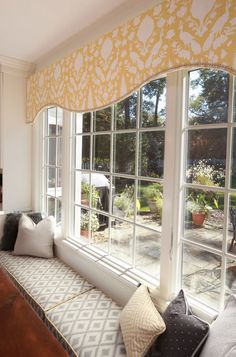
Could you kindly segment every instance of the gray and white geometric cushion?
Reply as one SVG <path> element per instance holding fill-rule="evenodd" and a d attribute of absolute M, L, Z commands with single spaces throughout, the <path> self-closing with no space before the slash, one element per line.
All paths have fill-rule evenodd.
<path fill-rule="evenodd" d="M 72 298 L 93 288 L 93 286 L 61 261 L 56 258 L 48 259 L 25 256 L 13 256 L 10 252 L 0 251 L 0 263 L 15 281 L 25 296 L 29 294 L 28 301 L 30 297 L 31 299 L 30 303 L 38 305 L 44 312 Z M 42 316 L 42 312 L 37 311 L 41 317 Z"/>
<path fill-rule="evenodd" d="M 68 342 L 75 352 L 81 357 L 122 357 L 126 356 L 126 353 L 121 332 L 119 325 L 119 316 L 122 309 L 113 301 L 97 289 L 94 289 L 81 295 L 46 312 L 46 317 L 51 325 L 55 327 Z"/>

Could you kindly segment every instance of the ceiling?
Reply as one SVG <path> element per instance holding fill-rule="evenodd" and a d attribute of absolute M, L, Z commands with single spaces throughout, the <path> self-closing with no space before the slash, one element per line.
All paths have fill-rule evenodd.
<path fill-rule="evenodd" d="M 108 14 L 113 14 L 116 10 L 120 11 L 121 7 L 134 2 L 130 0 L 66 0 L 0 0 L 0 55 L 14 58 L 30 62 L 34 62 L 60 44 L 79 32 L 85 29 Z"/>

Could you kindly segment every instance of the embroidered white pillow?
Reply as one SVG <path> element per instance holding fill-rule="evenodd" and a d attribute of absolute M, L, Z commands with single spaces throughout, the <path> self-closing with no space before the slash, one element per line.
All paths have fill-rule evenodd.
<path fill-rule="evenodd" d="M 34 223 L 30 218 L 23 214 L 19 222 L 18 233 L 16 241 L 14 248 L 13 255 L 27 255 L 40 257 L 47 258 L 53 258 L 53 242 L 55 230 L 55 219 L 51 216 L 44 219 L 37 224 Z"/>

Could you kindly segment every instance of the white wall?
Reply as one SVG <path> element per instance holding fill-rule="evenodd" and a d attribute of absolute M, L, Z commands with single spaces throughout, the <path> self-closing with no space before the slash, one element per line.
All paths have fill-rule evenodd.
<path fill-rule="evenodd" d="M 0 138 L 1 144 L 1 166 L 3 170 L 3 210 L 7 211 L 12 210 L 24 210 L 31 209 L 31 126 L 25 123 L 26 111 L 26 75 L 16 71 L 7 70 L 2 70 L 1 79 L 1 116 L 0 120 L 1 128 L 1 134 Z"/>

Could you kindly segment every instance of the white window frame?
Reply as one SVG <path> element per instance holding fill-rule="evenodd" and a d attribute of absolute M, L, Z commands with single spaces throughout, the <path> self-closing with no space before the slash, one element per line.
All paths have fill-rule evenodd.
<path fill-rule="evenodd" d="M 90 149 L 90 170 L 83 170 L 84 172 L 91 173 L 95 172 L 114 177 L 120 177 L 129 179 L 133 179 L 136 181 L 143 181 L 158 182 L 162 184 L 164 190 L 164 178 L 157 179 L 150 177 L 140 176 L 138 173 L 138 167 L 137 163 L 138 159 L 139 139 L 139 133 L 146 132 L 166 132 L 166 125 L 163 127 L 140 127 L 140 88 L 137 92 L 137 108 L 136 127 L 129 129 L 117 129 L 113 128 L 114 122 L 114 106 L 111 104 L 112 112 L 112 121 L 111 130 L 93 132 L 91 126 L 90 139 L 97 135 L 110 135 L 110 170 L 106 172 L 104 171 L 100 171 L 92 170 L 92 152 Z M 121 134 L 124 133 L 137 133 L 136 146 L 136 154 L 135 158 L 136 166 L 136 170 L 133 175 L 121 173 L 116 173 L 112 171 L 113 161 L 113 135 Z M 108 254 L 102 251 L 98 248 L 86 242 L 78 237 L 76 239 L 74 236 L 72 225 L 70 227 L 70 239 L 82 248 L 90 251 L 97 255 L 112 267 L 119 270 L 119 269 L 127 275 L 133 278 L 137 281 L 149 282 L 150 285 L 154 286 L 159 285 L 159 276 L 155 278 L 135 268 L 135 259 L 133 259 L 133 265 L 132 267 L 124 262 L 110 255 L 110 239 L 108 246 Z M 74 181 L 74 175 L 72 175 L 71 188 L 71 196 L 72 200 L 71 202 L 70 217 L 74 217 L 74 207 L 77 205 L 73 202 L 75 182 Z M 117 220 L 117 217 L 111 213 L 112 205 L 110 201 L 110 212 L 106 212 L 93 208 L 94 213 L 95 212 Z M 73 153 L 71 159 L 71 171 L 81 171 L 74 168 L 75 156 L 75 140 L 76 134 L 74 134 L 74 139 L 72 144 L 73 148 Z M 122 220 L 132 224 L 134 228 L 141 225 L 136 222 L 136 218 L 132 223 L 129 219 L 122 218 Z M 134 258 L 136 247 L 134 243 L 132 253 Z M 136 187 L 134 199 L 136 203 L 137 193 L 137 184 Z M 150 231 L 157 232 L 155 229 L 148 228 Z M 156 78 L 155 79 L 167 77 L 163 75 Z M 74 126 L 71 131 L 75 133 Z M 93 119 L 91 119 L 91 125 L 93 125 Z M 72 117 L 76 114 L 72 113 Z M 112 199 L 110 194 L 110 200 Z M 109 224 L 109 230 L 110 228 L 110 222 Z"/>
<path fill-rule="evenodd" d="M 186 187 L 205 189 L 201 186 L 186 184 L 184 175 L 186 162 L 184 154 L 186 150 L 185 124 L 187 113 L 188 89 L 188 73 L 189 69 L 167 73 L 167 99 L 166 106 L 167 112 L 165 128 L 165 160 L 163 181 L 163 196 L 162 235 L 160 265 L 160 274 L 159 297 L 168 302 L 181 287 L 181 263 L 182 245 L 186 240 L 180 235 L 183 230 L 184 200 L 184 191 Z M 127 271 L 127 266 L 116 259 L 103 254 L 94 246 L 88 246 L 74 238 L 72 229 L 74 210 L 73 198 L 74 176 L 74 142 L 72 113 L 64 110 L 63 119 L 63 141 L 62 174 L 63 189 L 62 198 L 62 232 L 68 243 L 84 254 L 90 256 L 91 261 L 99 261 L 108 271 L 130 280 L 134 285 L 139 281 L 148 283 L 152 287 L 157 286 L 157 279 L 150 279 L 144 274 L 137 274 L 135 269 Z M 236 189 L 229 189 L 231 160 L 231 144 L 233 128 L 236 128 L 236 123 L 233 123 L 232 103 L 233 93 L 233 76 L 230 74 L 229 111 L 230 122 L 222 124 L 216 124 L 215 128 L 227 127 L 229 131 L 227 141 L 226 188 L 211 187 L 212 190 L 218 191 L 222 190 L 228 195 L 232 192 L 236 193 Z M 191 298 L 191 302 L 197 312 L 205 317 L 214 315 L 215 311 Z M 222 251 L 222 271 L 225 271 L 227 258 L 236 259 L 234 255 L 227 252 L 226 239 L 226 223 Z M 229 203 L 225 198 L 224 215 L 227 224 Z M 194 129 L 213 127 L 214 124 L 194 126 Z M 224 288 L 221 292 L 220 310 L 223 306 Z M 36 126 L 36 131 L 42 135 L 41 124 Z M 146 180 L 135 172 L 134 179 Z M 131 177 L 129 175 L 112 173 L 113 176 Z M 225 287 L 225 274 L 222 274 L 222 287 Z M 215 252 L 214 249 L 203 246 L 204 250 Z M 42 204 L 44 182 L 42 182 L 41 199 Z M 43 159 L 44 155 L 36 155 L 39 161 Z M 187 244 L 200 245 L 196 243 L 187 241 Z M 116 132 L 131 132 L 125 130 Z M 206 185 L 205 190 L 210 190 Z M 97 132 L 98 136 L 103 132 Z M 43 141 L 39 140 L 39 146 Z M 110 175 L 111 171 L 106 173 Z M 105 214 L 102 211 L 98 213 Z"/>
<path fill-rule="evenodd" d="M 233 97 L 234 79 L 233 75 L 229 74 L 229 91 L 228 114 L 227 123 L 192 125 L 188 125 L 188 73 L 195 69 L 193 68 L 182 71 L 184 87 L 183 96 L 184 107 L 179 134 L 181 141 L 182 163 L 180 164 L 181 176 L 179 188 L 179 196 L 177 200 L 181 203 L 180 205 L 178 227 L 178 245 L 179 243 L 178 261 L 182 263 L 180 258 L 184 244 L 190 245 L 211 253 L 218 255 L 222 258 L 221 273 L 221 284 L 219 304 L 219 310 L 224 309 L 225 297 L 226 262 L 228 257 L 236 260 L 236 256 L 227 252 L 227 242 L 229 214 L 229 198 L 231 193 L 236 193 L 236 189 L 230 188 L 230 180 L 232 145 L 232 136 L 233 128 L 236 128 L 236 123 L 233 122 Z M 185 178 L 187 159 L 184 154 L 187 152 L 187 132 L 192 129 L 193 130 L 222 129 L 227 129 L 226 160 L 226 166 L 225 170 L 226 174 L 224 187 L 212 186 L 207 186 L 190 183 L 186 183 Z M 198 189 L 205 191 L 224 192 L 224 221 L 222 245 L 222 249 L 220 250 L 214 248 L 185 238 L 182 236 L 184 220 L 184 190 L 189 189 Z M 204 309 L 213 315 L 216 310 L 215 309 L 201 303 L 195 298 L 191 296 L 192 303 L 199 311 Z M 181 283 L 182 277 L 181 266 L 179 266 L 178 272 L 176 275 L 176 284 L 177 288 L 181 288 Z"/>
<path fill-rule="evenodd" d="M 63 161 L 65 147 L 64 149 L 64 133 L 62 129 L 62 135 L 54 134 L 56 135 L 50 136 L 47 132 L 47 120 L 48 110 L 51 108 L 57 108 L 54 106 L 50 106 L 43 111 L 40 116 L 41 122 L 39 125 L 39 129 L 41 133 L 41 140 L 38 140 L 42 143 L 41 158 L 41 170 L 42 174 L 41 176 L 40 195 L 41 197 L 40 208 L 44 215 L 48 215 L 47 198 L 51 197 L 55 199 L 55 216 L 57 213 L 57 201 L 61 202 L 61 208 L 63 201 L 62 199 L 63 193 L 63 189 L 61 199 L 59 199 L 56 192 L 57 188 L 57 175 L 59 168 L 61 171 L 61 175 L 63 175 L 64 167 L 64 159 Z M 55 165 L 50 165 L 47 159 L 48 151 L 47 153 L 48 148 L 46 143 L 49 138 L 55 138 L 56 142 L 56 150 Z M 55 183 L 54 194 L 48 194 L 47 189 L 47 168 L 51 167 L 55 169 Z M 58 138 L 61 138 L 62 142 L 61 165 L 58 165 L 57 157 L 58 153 L 57 146 Z M 62 219 L 57 224 L 58 227 L 61 227 L 61 223 Z M 64 112 L 63 114 L 63 127 L 64 125 Z M 57 114 L 56 116 L 56 129 L 57 127 Z M 61 209 L 61 213 L 63 212 L 62 207 Z M 62 181 L 62 187 L 63 185 L 63 179 Z"/>

